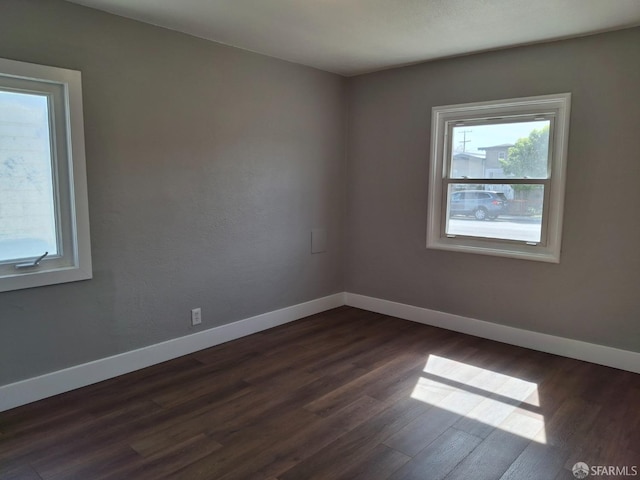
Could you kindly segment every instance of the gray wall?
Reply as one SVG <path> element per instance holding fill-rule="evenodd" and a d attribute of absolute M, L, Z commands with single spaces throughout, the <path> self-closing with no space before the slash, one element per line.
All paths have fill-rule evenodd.
<path fill-rule="evenodd" d="M 619 32 L 439 61 L 357 77 L 350 80 L 347 245 L 348 266 L 346 283 L 347 291 L 533 330 L 636 351 L 640 351 L 640 223 L 637 216 L 640 205 L 640 28 Z M 573 93 L 562 260 L 559 265 L 425 249 L 427 186 L 431 110 L 432 106 L 563 92 Z"/>
<path fill-rule="evenodd" d="M 344 290 L 343 267 L 345 80 L 339 76 L 246 52 L 56 0 L 1 0 L 0 5 L 0 57 L 82 70 L 90 215 L 94 276 L 93 280 L 0 294 L 0 385 L 169 339 Z M 328 252 L 310 255 L 310 231 L 317 226 L 328 230 Z M 190 308 L 203 308 L 203 326 L 190 328 Z"/>
<path fill-rule="evenodd" d="M 122 352 L 345 290 L 518 327 L 640 351 L 640 222 L 636 219 L 640 198 L 637 128 L 640 123 L 640 29 L 428 63 L 349 79 L 261 56 L 55 0 L 2 0 L 0 7 L 0 57 L 82 70 L 94 280 L 0 294 L 0 385 Z M 425 249 L 427 177 L 431 106 L 569 91 L 573 96 L 563 251 L 560 265 L 429 250 Z M 328 252 L 310 256 L 310 230 L 319 226 L 328 229 Z M 203 327 L 189 327 L 189 309 L 203 307 Z M 346 126 L 349 130 L 348 165 L 344 161 Z M 345 105 L 349 110 L 349 126 L 345 125 Z"/>

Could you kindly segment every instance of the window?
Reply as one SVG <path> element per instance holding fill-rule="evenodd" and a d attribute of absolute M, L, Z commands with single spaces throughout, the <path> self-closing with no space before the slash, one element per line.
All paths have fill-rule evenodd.
<path fill-rule="evenodd" d="M 432 126 L 427 233 L 427 247 L 431 248 L 544 261 L 558 263 L 560 259 L 563 208 L 570 107 L 570 93 L 498 101 L 436 107 L 432 111 Z M 474 159 L 474 165 L 463 169 L 453 165 L 462 152 Z"/>
<path fill-rule="evenodd" d="M 86 279 L 92 277 L 89 235 L 88 208 L 84 151 L 81 81 L 80 72 L 64 69 L 0 59 L 0 291 L 5 291 Z"/>

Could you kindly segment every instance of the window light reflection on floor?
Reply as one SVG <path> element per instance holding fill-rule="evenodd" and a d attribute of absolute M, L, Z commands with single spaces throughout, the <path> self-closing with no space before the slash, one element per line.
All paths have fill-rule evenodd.
<path fill-rule="evenodd" d="M 514 377 L 435 355 L 430 355 L 423 371 L 423 375 L 418 381 L 412 393 L 412 398 L 460 415 L 460 421 L 476 421 L 542 444 L 546 443 L 544 416 L 540 412 L 537 384 Z"/>

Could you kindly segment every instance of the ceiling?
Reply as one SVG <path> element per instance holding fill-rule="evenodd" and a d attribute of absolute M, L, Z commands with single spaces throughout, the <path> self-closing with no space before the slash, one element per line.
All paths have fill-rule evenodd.
<path fill-rule="evenodd" d="M 229 45 L 348 76 L 435 59 L 512 46 L 570 37 L 640 25 L 640 0 L 178 0 L 69 0 L 73 2 Z"/>

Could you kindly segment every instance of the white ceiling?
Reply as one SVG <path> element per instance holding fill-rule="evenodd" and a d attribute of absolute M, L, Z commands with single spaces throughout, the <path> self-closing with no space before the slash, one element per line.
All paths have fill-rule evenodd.
<path fill-rule="evenodd" d="M 80 4 L 229 45 L 348 76 L 422 61 L 511 46 L 582 35 L 640 25 L 640 0 L 69 0 Z"/>

